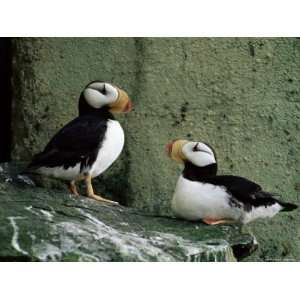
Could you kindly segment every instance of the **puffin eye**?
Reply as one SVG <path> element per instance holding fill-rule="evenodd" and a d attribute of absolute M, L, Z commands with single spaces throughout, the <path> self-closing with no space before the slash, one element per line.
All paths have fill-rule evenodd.
<path fill-rule="evenodd" d="M 192 151 L 195 152 L 199 152 L 200 150 L 198 148 L 198 143 L 193 147 Z"/>
<path fill-rule="evenodd" d="M 102 94 L 106 95 L 106 87 L 104 83 L 103 89 L 101 91 Z"/>

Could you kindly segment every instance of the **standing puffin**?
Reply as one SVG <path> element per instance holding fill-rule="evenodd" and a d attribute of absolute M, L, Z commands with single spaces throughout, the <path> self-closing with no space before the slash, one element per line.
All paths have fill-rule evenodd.
<path fill-rule="evenodd" d="M 119 157 L 124 145 L 124 132 L 119 122 L 114 119 L 112 113 L 130 112 L 132 106 L 131 101 L 126 92 L 119 88 L 111 84 L 99 81 L 93 81 L 87 85 L 80 95 L 79 102 L 79 116 L 70 122 L 57 132 L 42 152 L 34 156 L 32 161 L 27 168 L 24 173 L 37 173 L 62 179 L 68 181 L 71 194 L 79 195 L 76 187 L 75 182 L 81 180 L 85 180 L 87 196 L 96 200 L 116 204 L 117 202 L 109 200 L 95 194 L 92 185 L 92 178 L 102 174 Z"/>
<path fill-rule="evenodd" d="M 198 220 L 202 219 L 204 223 L 213 225 L 218 224 L 234 222 L 240 222 L 244 224 L 259 218 L 272 217 L 280 211 L 290 211 L 298 207 L 294 204 L 279 201 L 273 194 L 263 191 L 259 185 L 245 178 L 229 175 L 217 176 L 217 162 L 215 152 L 209 145 L 202 142 L 192 142 L 185 140 L 177 140 L 167 145 L 166 149 L 170 158 L 185 165 L 182 173 L 178 180 L 172 202 L 172 209 L 177 216 L 189 220 Z"/>

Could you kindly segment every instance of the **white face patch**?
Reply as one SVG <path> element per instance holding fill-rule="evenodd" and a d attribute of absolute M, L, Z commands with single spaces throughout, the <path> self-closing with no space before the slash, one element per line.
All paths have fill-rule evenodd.
<path fill-rule="evenodd" d="M 88 87 L 94 89 L 101 91 L 104 89 L 105 83 L 106 82 L 94 82 L 90 84 L 89 83 Z"/>
<path fill-rule="evenodd" d="M 216 159 L 212 149 L 205 144 L 200 142 L 189 142 L 183 146 L 182 151 L 182 152 L 189 161 L 195 165 L 201 167 L 216 163 Z"/>
<path fill-rule="evenodd" d="M 85 99 L 89 105 L 97 109 L 106 105 L 108 105 L 114 103 L 118 98 L 118 92 L 117 88 L 116 88 L 111 85 L 107 83 L 98 82 L 94 82 L 89 85 L 88 86 L 84 91 L 83 94 Z"/>

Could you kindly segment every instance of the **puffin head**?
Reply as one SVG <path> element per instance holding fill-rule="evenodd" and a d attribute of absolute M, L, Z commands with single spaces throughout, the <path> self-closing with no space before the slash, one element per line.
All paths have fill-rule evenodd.
<path fill-rule="evenodd" d="M 196 142 L 178 139 L 166 145 L 166 151 L 170 158 L 178 162 L 183 163 L 189 162 L 194 165 L 198 167 L 205 167 L 209 165 L 215 164 L 217 163 L 216 158 L 214 151 L 211 147 L 206 144 L 202 142 Z"/>
<path fill-rule="evenodd" d="M 93 81 L 87 85 L 81 94 L 80 100 L 82 104 L 80 103 L 82 107 L 87 106 L 93 110 L 102 108 L 107 107 L 110 112 L 114 113 L 118 113 L 127 112 L 131 111 L 132 105 L 131 101 L 129 97 L 125 91 L 110 83 L 103 82 L 99 81 Z M 85 102 L 85 104 L 82 103 Z"/>

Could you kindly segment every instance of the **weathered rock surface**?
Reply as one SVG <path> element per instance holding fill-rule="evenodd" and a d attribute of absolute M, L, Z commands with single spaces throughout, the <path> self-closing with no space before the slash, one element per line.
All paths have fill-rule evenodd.
<path fill-rule="evenodd" d="M 300 105 L 300 39 L 294 38 L 16 38 L 12 40 L 13 51 L 13 129 L 13 160 L 29 160 L 33 154 L 41 150 L 57 130 L 77 115 L 78 95 L 88 81 L 97 79 L 113 82 L 127 90 L 133 101 L 133 111 L 125 116 L 117 116 L 126 132 L 126 146 L 120 158 L 99 180 L 98 191 L 120 201 L 125 205 L 147 210 L 151 214 L 164 214 L 169 212 L 169 201 L 174 189 L 179 172 L 178 165 L 166 158 L 163 148 L 166 143 L 175 138 L 201 139 L 213 145 L 218 155 L 220 173 L 244 176 L 261 184 L 265 190 L 281 194 L 285 200 L 299 203 L 300 137 L 299 133 Z M 282 214 L 271 220 L 264 220 L 248 225 L 257 238 L 261 246 L 250 259 L 255 261 L 276 260 L 300 260 L 300 210 L 289 214 Z"/>
<path fill-rule="evenodd" d="M 198 223 L 193 223 L 166 217 L 158 217 L 146 215 L 140 211 L 120 206 L 108 206 L 84 197 L 74 197 L 65 192 L 58 190 L 50 190 L 38 187 L 27 177 L 13 174 L 17 170 L 4 163 L 0 168 L 0 261 L 235 261 L 247 256 L 257 247 L 254 237 L 247 233 L 243 233 L 238 225 L 218 226 L 213 227 Z"/>

